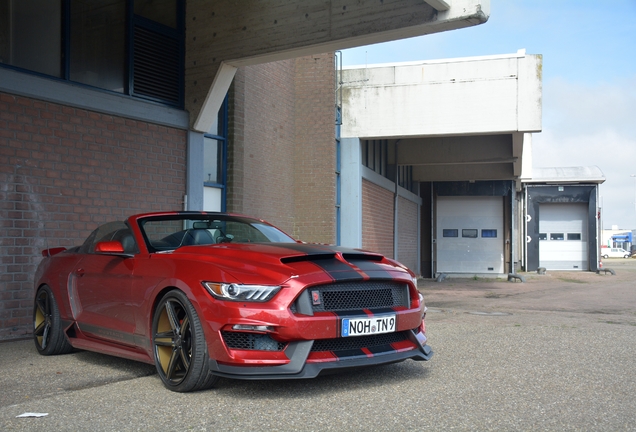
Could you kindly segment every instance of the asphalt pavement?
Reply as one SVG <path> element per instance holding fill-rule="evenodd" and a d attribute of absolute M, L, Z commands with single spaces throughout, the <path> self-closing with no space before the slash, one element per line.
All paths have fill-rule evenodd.
<path fill-rule="evenodd" d="M 245 381 L 221 379 L 214 390 L 179 395 L 165 389 L 152 366 L 89 352 L 80 352 L 54 357 L 39 356 L 32 341 L 0 342 L 0 431 L 52 430 L 56 431 L 235 430 L 247 431 L 398 430 L 481 430 L 615 431 L 636 429 L 636 259 L 603 260 L 617 275 L 582 272 L 549 272 L 545 275 L 525 274 L 526 283 L 476 278 L 449 278 L 441 282 L 422 280 L 419 287 L 429 307 L 427 318 L 429 342 L 436 354 L 429 363 L 413 361 L 304 380 L 282 381 Z M 24 413 L 47 414 L 41 417 L 17 418 Z"/>

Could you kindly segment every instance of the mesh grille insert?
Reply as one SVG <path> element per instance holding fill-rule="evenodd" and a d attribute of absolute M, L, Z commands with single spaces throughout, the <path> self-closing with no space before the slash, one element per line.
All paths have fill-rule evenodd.
<path fill-rule="evenodd" d="M 316 340 L 312 347 L 312 351 L 336 351 L 351 350 L 365 348 L 371 348 L 389 344 L 406 340 L 408 339 L 407 333 L 403 331 L 404 332 L 388 333 L 384 334 L 353 337 Z"/>
<path fill-rule="evenodd" d="M 269 335 L 243 332 L 238 332 L 222 331 L 222 337 L 228 347 L 232 349 L 271 351 L 281 351 L 286 347 L 286 343 L 275 341 Z"/>
<path fill-rule="evenodd" d="M 408 286 L 403 283 L 388 281 L 363 281 L 361 282 L 348 282 L 323 285 L 308 288 L 310 298 L 314 298 L 317 291 L 320 300 L 318 304 L 312 304 L 313 312 L 334 311 L 345 311 L 367 309 L 401 307 L 410 307 Z M 292 311 L 296 312 L 298 305 L 293 305 Z"/>

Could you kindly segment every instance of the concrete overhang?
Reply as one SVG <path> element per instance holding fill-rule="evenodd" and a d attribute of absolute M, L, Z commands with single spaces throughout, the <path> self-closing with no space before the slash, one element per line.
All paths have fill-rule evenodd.
<path fill-rule="evenodd" d="M 404 138 L 397 141 L 397 166 L 413 166 L 412 179 L 419 182 L 444 181 L 516 180 L 522 178 L 522 163 L 531 159 L 524 157 L 523 149 L 524 134 L 513 134 L 479 135 L 413 138 Z"/>
<path fill-rule="evenodd" d="M 341 80 L 343 116 L 342 137 L 397 142 L 397 166 L 413 166 L 413 181 L 443 181 L 518 180 L 530 178 L 532 133 L 541 131 L 542 99 L 542 57 L 519 50 L 516 54 L 377 65 L 344 69 Z"/>
<path fill-rule="evenodd" d="M 604 183 L 606 179 L 601 169 L 597 166 L 589 166 L 585 167 L 558 167 L 536 168 L 532 168 L 532 178 L 524 179 L 522 183 L 531 185 L 536 184 L 600 184 Z"/>
<path fill-rule="evenodd" d="M 482 24 L 488 20 L 490 12 L 490 0 L 358 0 L 354 2 L 343 0 L 247 0 L 239 2 L 235 0 L 188 0 L 186 10 L 185 108 L 190 112 L 192 129 L 203 132 L 209 131 L 238 67 L 275 61 L 451 30 Z"/>

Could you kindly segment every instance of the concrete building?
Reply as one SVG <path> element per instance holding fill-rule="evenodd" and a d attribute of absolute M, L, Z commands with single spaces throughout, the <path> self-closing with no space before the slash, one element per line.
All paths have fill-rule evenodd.
<path fill-rule="evenodd" d="M 344 2 L 262 0 L 243 5 L 234 1 L 168 0 L 159 3 L 142 0 L 74 1 L 0 0 L 0 216 L 2 229 L 0 247 L 0 339 L 23 337 L 32 331 L 33 275 L 45 246 L 74 246 L 99 224 L 138 212 L 181 209 L 219 209 L 261 216 L 305 241 L 335 243 L 338 236 L 337 165 L 334 88 L 335 84 L 333 50 L 479 25 L 489 18 L 489 0 L 399 0 Z"/>
<path fill-rule="evenodd" d="M 523 247 L 517 235 L 520 192 L 524 175 L 531 167 L 531 133 L 541 131 L 542 61 L 541 55 L 529 55 L 521 50 L 513 55 L 506 55 L 382 65 L 344 69 L 340 77 L 342 109 L 342 245 L 379 250 L 411 266 L 424 277 L 434 277 L 442 273 L 496 275 L 514 272 L 521 264 Z"/>

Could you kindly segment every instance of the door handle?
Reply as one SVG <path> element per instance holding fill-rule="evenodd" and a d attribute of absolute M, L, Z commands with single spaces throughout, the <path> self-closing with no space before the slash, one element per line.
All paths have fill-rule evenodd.
<path fill-rule="evenodd" d="M 77 276 L 83 276 L 85 272 L 83 268 L 77 268 L 75 272 Z"/>

